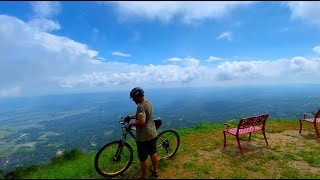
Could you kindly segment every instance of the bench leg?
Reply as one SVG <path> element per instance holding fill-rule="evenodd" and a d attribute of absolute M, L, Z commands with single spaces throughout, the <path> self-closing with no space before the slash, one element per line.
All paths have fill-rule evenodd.
<path fill-rule="evenodd" d="M 224 149 L 226 145 L 226 133 L 227 132 L 223 131 L 224 137 Z"/>
<path fill-rule="evenodd" d="M 302 120 L 299 119 L 300 126 L 300 130 L 299 133 L 301 133 L 302 127 Z"/>
<path fill-rule="evenodd" d="M 239 147 L 241 153 L 243 156 L 243 152 L 240 144 L 240 140 L 239 135 L 236 135 L 236 137 Z"/>
<path fill-rule="evenodd" d="M 317 125 L 316 120 L 314 124 L 313 122 L 315 130 L 318 138 L 320 138 L 320 137 Z"/>
<path fill-rule="evenodd" d="M 265 131 L 264 129 L 262 130 L 265 141 L 268 147 L 268 144 Z"/>

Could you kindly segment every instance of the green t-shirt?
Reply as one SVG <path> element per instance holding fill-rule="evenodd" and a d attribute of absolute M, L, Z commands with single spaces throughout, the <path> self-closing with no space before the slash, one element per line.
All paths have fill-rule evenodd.
<path fill-rule="evenodd" d="M 155 125 L 153 119 L 153 112 L 152 105 L 150 102 L 146 101 L 141 104 L 139 104 L 137 108 L 136 117 L 137 119 L 141 118 L 145 118 L 146 120 L 145 125 L 143 126 L 137 126 L 136 129 L 136 141 L 147 141 L 152 139 L 156 137 L 157 135 L 157 133 Z"/>

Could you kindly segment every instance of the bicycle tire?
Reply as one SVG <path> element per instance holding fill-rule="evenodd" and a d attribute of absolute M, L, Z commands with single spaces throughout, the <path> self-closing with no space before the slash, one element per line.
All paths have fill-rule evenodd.
<path fill-rule="evenodd" d="M 156 142 L 157 148 L 157 154 L 160 159 L 168 159 L 175 155 L 179 147 L 180 143 L 180 138 L 177 132 L 173 130 L 165 130 L 159 134 Z"/>
<path fill-rule="evenodd" d="M 129 168 L 132 162 L 133 158 L 133 149 L 126 141 L 122 147 L 122 149 L 121 156 L 117 157 L 116 158 L 116 153 L 119 147 L 121 147 L 121 141 L 113 141 L 103 146 L 97 153 L 95 157 L 94 164 L 96 170 L 101 176 L 108 177 L 114 177 L 121 174 Z"/>

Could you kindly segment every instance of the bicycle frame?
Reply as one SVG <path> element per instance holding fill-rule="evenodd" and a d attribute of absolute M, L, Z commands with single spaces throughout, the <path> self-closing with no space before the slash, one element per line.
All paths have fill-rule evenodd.
<path fill-rule="evenodd" d="M 110 142 L 104 145 L 97 153 L 95 157 L 94 163 L 96 171 L 101 175 L 105 177 L 114 177 L 122 173 L 127 170 L 130 166 L 132 162 L 133 158 L 133 150 L 131 145 L 127 143 L 128 134 L 136 141 L 136 136 L 134 131 L 136 131 L 136 127 L 130 128 L 132 129 L 127 129 L 127 122 L 123 121 L 123 117 L 122 120 L 118 122 L 121 124 L 122 133 L 122 137 L 118 140 Z M 157 148 L 160 154 L 158 154 L 160 159 L 167 159 L 171 157 L 175 154 L 179 147 L 180 139 L 177 133 L 173 130 L 165 130 L 159 133 L 156 140 Z M 157 131 L 161 124 L 161 120 L 159 116 L 158 122 L 154 119 Z M 104 165 L 108 164 L 108 160 L 110 164 L 111 163 L 110 167 Z M 174 138 L 169 140 L 167 135 Z M 171 149 L 171 142 L 174 142 L 172 147 L 175 147 Z M 102 159 L 106 157 L 108 159 Z M 108 154 L 107 152 L 112 152 Z M 104 154 L 105 151 L 107 154 Z M 104 157 L 104 155 L 108 155 Z M 112 165 L 114 163 L 115 166 Z"/>
<path fill-rule="evenodd" d="M 127 130 L 125 127 L 126 123 L 122 121 L 119 123 L 123 125 L 122 130 L 122 136 L 120 140 L 121 144 L 118 148 L 116 154 L 116 156 L 114 157 L 118 158 L 122 151 L 122 149 L 127 138 L 127 134 L 128 134 L 134 139 L 137 137 L 133 134 L 132 130 L 134 129 Z"/>

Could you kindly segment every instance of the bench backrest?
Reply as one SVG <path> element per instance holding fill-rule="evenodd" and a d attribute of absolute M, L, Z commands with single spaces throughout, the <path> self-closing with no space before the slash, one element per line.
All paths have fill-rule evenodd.
<path fill-rule="evenodd" d="M 239 126 L 238 124 L 238 129 L 242 129 L 254 126 L 257 126 L 262 125 L 263 129 L 265 125 L 265 123 L 266 121 L 269 115 L 270 114 L 262 114 L 262 115 L 250 117 L 240 119 Z"/>
<path fill-rule="evenodd" d="M 315 120 L 320 117 L 320 108 L 317 113 L 315 115 Z"/>

